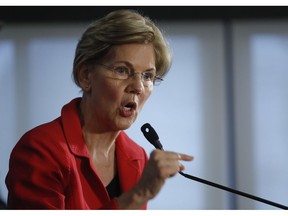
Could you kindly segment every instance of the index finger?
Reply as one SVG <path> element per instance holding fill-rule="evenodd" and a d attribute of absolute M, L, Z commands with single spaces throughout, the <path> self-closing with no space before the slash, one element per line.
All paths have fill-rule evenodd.
<path fill-rule="evenodd" d="M 188 161 L 190 161 L 194 159 L 194 157 L 190 155 L 179 153 L 178 152 L 178 156 L 179 160 Z"/>

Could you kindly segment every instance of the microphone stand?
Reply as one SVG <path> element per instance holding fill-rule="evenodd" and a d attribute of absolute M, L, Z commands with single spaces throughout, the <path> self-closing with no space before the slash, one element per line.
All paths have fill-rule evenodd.
<path fill-rule="evenodd" d="M 286 210 L 288 210 L 288 206 L 285 206 L 268 200 L 240 191 L 212 182 L 184 173 L 181 171 L 179 171 L 179 174 L 189 179 L 196 181 L 224 190 L 252 199 L 266 204 L 276 207 Z M 157 149 L 164 151 L 163 147 L 159 140 L 159 136 L 158 135 L 152 126 L 148 123 L 145 123 L 141 128 L 141 130 L 146 139 Z"/>
<path fill-rule="evenodd" d="M 264 203 L 272 206 L 280 208 L 286 210 L 288 210 L 288 207 L 271 201 L 265 199 L 240 191 L 224 186 L 217 184 L 213 182 L 208 181 L 204 179 L 199 178 L 182 172 L 181 170 L 179 173 L 180 174 L 185 177 L 189 179 L 203 183 L 217 188 L 231 192 L 248 198 Z"/>

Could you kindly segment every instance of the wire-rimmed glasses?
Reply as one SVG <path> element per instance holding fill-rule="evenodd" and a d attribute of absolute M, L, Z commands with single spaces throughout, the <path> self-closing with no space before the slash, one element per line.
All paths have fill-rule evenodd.
<path fill-rule="evenodd" d="M 126 80 L 132 77 L 136 74 L 141 74 L 141 79 L 144 86 L 159 85 L 163 79 L 156 75 L 154 71 L 149 71 L 137 72 L 130 67 L 124 65 L 114 66 L 109 66 L 101 63 L 97 63 L 95 64 L 101 66 L 110 71 L 114 73 L 111 73 L 112 78 L 118 79 L 121 80 Z"/>

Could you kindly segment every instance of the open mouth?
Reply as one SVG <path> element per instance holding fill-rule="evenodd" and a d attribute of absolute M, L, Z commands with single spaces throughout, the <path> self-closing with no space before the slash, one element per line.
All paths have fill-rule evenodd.
<path fill-rule="evenodd" d="M 127 103 L 124 107 L 124 110 L 127 111 L 135 110 L 136 108 L 136 103 L 132 102 Z"/>
<path fill-rule="evenodd" d="M 135 112 L 137 108 L 137 103 L 133 102 L 127 102 L 126 104 L 124 103 L 120 108 L 120 115 L 124 117 L 129 117 L 135 114 Z"/>

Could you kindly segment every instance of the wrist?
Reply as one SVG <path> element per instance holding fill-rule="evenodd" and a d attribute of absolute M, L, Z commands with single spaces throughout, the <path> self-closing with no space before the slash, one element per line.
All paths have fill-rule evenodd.
<path fill-rule="evenodd" d="M 136 186 L 129 191 L 124 193 L 120 196 L 117 199 L 119 209 L 139 209 L 143 208 L 144 205 L 146 205 L 150 198 L 148 197 L 150 196 L 146 196 L 146 193 L 142 191 Z"/>

